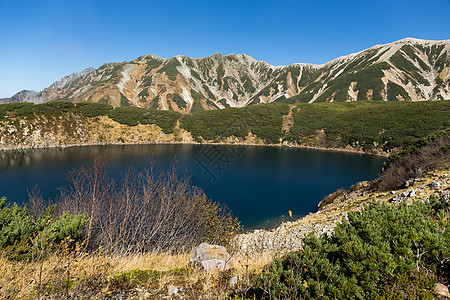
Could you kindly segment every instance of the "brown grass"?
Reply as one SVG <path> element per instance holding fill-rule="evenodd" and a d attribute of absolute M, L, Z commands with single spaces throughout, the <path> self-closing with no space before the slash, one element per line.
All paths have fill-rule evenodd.
<path fill-rule="evenodd" d="M 67 271 L 69 270 L 70 284 L 69 295 L 73 298 L 92 298 L 103 299 L 119 293 L 124 294 L 133 293 L 142 298 L 147 298 L 151 299 L 160 295 L 168 295 L 168 286 L 173 285 L 183 288 L 182 294 L 188 299 L 196 298 L 201 295 L 216 299 L 222 298 L 230 293 L 229 279 L 236 275 L 238 279 L 238 285 L 233 290 L 244 289 L 250 285 L 249 276 L 258 272 L 271 261 L 272 254 L 259 255 L 252 257 L 248 256 L 236 259 L 233 268 L 225 272 L 219 272 L 207 273 L 188 264 L 191 254 L 151 254 L 145 255 L 141 254 L 122 256 L 118 255 L 106 256 L 101 253 L 89 255 L 79 253 L 74 261 L 72 256 L 51 255 L 42 263 L 42 299 L 66 299 L 66 293 Z M 0 256 L 0 299 L 38 299 L 38 275 L 40 267 L 40 262 L 14 262 Z M 139 281 L 138 276 L 139 272 L 153 274 L 147 280 Z M 120 281 L 121 276 L 129 276 L 127 283 Z M 69 268 L 66 267 L 69 260 L 73 261 Z"/>

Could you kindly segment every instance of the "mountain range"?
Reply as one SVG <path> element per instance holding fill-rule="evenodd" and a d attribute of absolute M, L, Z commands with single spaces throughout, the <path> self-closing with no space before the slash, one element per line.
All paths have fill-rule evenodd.
<path fill-rule="evenodd" d="M 96 69 L 89 68 L 65 77 L 39 92 L 24 90 L 9 98 L 0 99 L 0 102 L 31 102 L 38 103 L 62 99 L 78 102 L 93 102 L 108 103 L 114 106 L 133 106 L 165 110 L 172 110 L 185 113 L 230 107 L 242 107 L 254 104 L 274 102 L 278 101 L 288 103 L 336 102 L 366 100 L 405 101 L 418 101 L 450 99 L 450 40 L 436 41 L 407 38 L 389 44 L 377 45 L 363 51 L 338 58 L 321 65 L 298 63 L 287 66 L 273 66 L 265 62 L 256 60 L 245 54 L 234 54 L 226 55 L 216 54 L 203 58 L 191 58 L 181 55 L 166 59 L 153 55 L 144 55 L 132 61 L 119 63 L 107 63 Z"/>

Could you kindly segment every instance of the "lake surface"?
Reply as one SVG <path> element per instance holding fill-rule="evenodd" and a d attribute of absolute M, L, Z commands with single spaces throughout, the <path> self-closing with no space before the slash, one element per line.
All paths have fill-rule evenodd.
<path fill-rule="evenodd" d="M 92 162 L 97 155 L 105 156 L 111 176 L 118 176 L 131 164 L 138 170 L 149 167 L 151 160 L 157 168 L 167 168 L 176 158 L 180 172 L 187 171 L 191 176 L 193 184 L 202 188 L 209 198 L 227 205 L 246 229 L 271 226 L 283 219 L 289 220 L 288 211 L 292 211 L 295 218 L 316 211 L 318 203 L 327 195 L 339 188 L 348 188 L 357 181 L 376 179 L 385 159 L 381 157 L 350 153 L 279 147 L 169 144 L 170 145 L 135 145 L 72 147 L 63 149 L 42 149 L 0 152 L 0 196 L 6 196 L 9 202 L 25 203 L 27 198 L 27 190 L 37 185 L 45 198 L 54 198 L 58 193 L 57 188 L 67 184 L 66 175 L 67 171 Z"/>

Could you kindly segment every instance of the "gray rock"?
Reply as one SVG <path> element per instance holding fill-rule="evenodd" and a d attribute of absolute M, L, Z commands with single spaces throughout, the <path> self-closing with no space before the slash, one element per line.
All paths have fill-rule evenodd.
<path fill-rule="evenodd" d="M 116 295 L 116 299 L 118 300 L 122 300 L 125 299 L 125 295 L 120 293 Z"/>
<path fill-rule="evenodd" d="M 223 260 L 213 259 L 209 259 L 211 260 L 205 260 L 201 261 L 201 264 L 204 269 L 209 272 L 210 272 L 216 269 L 223 271 L 227 268 L 227 265 L 225 261 Z"/>
<path fill-rule="evenodd" d="M 178 294 L 179 290 L 180 289 L 176 286 L 170 285 L 168 287 L 168 294 L 169 296 L 176 295 Z"/>
<path fill-rule="evenodd" d="M 223 270 L 227 269 L 232 266 L 233 260 L 231 256 L 227 251 L 225 247 L 217 245 L 213 245 L 206 243 L 202 243 L 194 249 L 194 255 L 190 259 L 190 263 L 202 266 L 207 272 L 211 271 L 215 269 Z"/>
<path fill-rule="evenodd" d="M 432 181 L 430 185 L 434 188 L 436 189 L 440 187 L 441 183 L 440 185 L 440 182 L 436 181 Z"/>
<path fill-rule="evenodd" d="M 408 197 L 410 195 L 410 191 L 408 190 L 403 192 L 402 192 L 401 196 L 404 197 Z"/>
<path fill-rule="evenodd" d="M 236 286 L 238 282 L 238 280 L 237 276 L 234 276 L 230 278 L 229 286 L 230 285 L 232 287 Z"/>

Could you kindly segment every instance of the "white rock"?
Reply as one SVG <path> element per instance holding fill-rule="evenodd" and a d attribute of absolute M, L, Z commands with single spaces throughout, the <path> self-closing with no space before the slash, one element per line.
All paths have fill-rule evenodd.
<path fill-rule="evenodd" d="M 229 283 L 231 287 L 233 287 L 237 285 L 238 281 L 238 280 L 237 276 L 234 276 L 230 278 L 230 282 Z"/>
<path fill-rule="evenodd" d="M 227 265 L 225 261 L 223 260 L 215 259 L 211 259 L 209 260 L 205 260 L 201 261 L 201 264 L 204 269 L 209 272 L 210 272 L 216 269 L 223 271 L 227 268 Z"/>
<path fill-rule="evenodd" d="M 168 292 L 169 296 L 176 295 L 178 294 L 179 290 L 180 289 L 176 286 L 170 285 L 168 287 Z"/>

